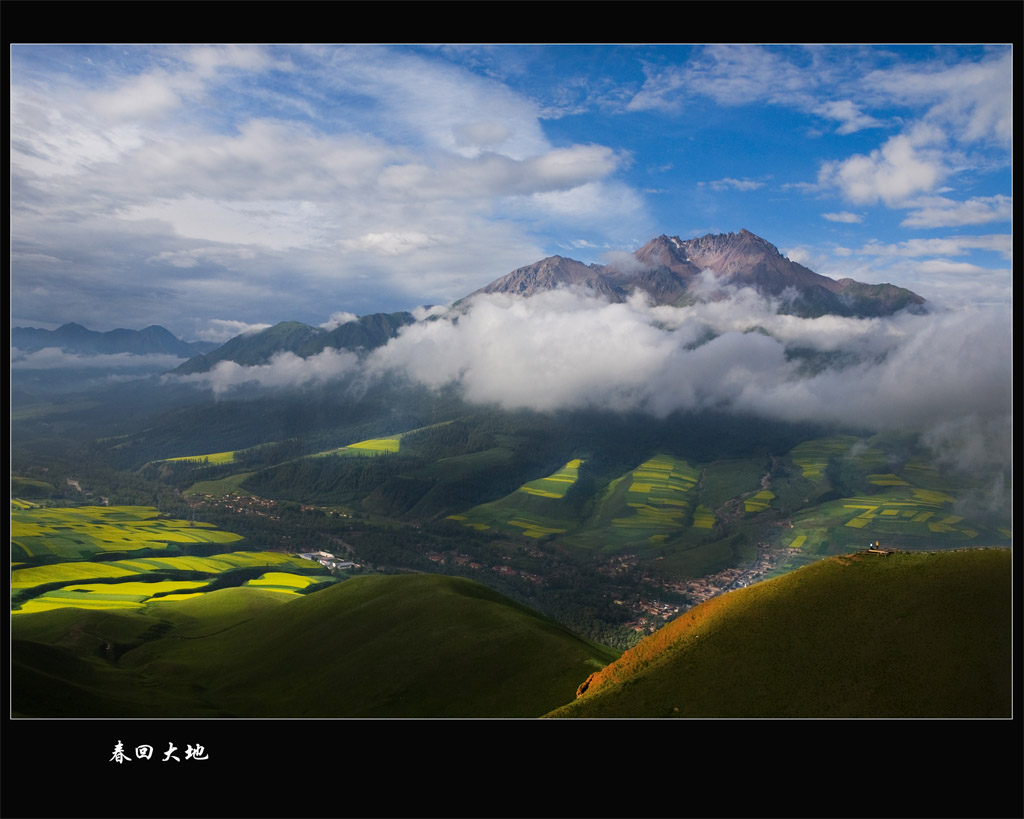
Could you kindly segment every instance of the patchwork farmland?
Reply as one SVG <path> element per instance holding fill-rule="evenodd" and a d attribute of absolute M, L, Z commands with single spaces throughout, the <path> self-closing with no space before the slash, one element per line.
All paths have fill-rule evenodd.
<path fill-rule="evenodd" d="M 243 540 L 239 535 L 219 530 L 208 524 L 159 518 L 157 510 L 150 507 L 105 507 L 43 508 L 12 502 L 12 561 L 11 584 L 13 613 L 27 613 L 60 608 L 108 609 L 141 609 L 151 603 L 188 599 L 217 588 L 253 581 L 253 571 L 265 570 L 254 584 L 278 591 L 300 592 L 334 579 L 324 576 L 321 564 L 297 556 L 275 552 L 238 551 L 206 556 L 175 554 L 185 544 L 225 545 Z M 121 552 L 136 552 L 141 556 L 108 560 Z"/>
<path fill-rule="evenodd" d="M 1010 531 L 1006 528 L 993 530 L 967 512 L 959 513 L 965 498 L 977 493 L 977 488 L 965 479 L 959 483 L 947 476 L 943 477 L 930 465 L 918 459 L 911 459 L 886 472 L 879 469 L 885 463 L 880 452 L 849 436 L 803 443 L 791 453 L 792 461 L 803 470 L 802 477 L 812 481 L 826 480 L 825 470 L 831 468 L 842 485 L 861 488 L 862 492 L 831 499 L 804 508 L 793 515 L 791 534 L 782 538 L 782 545 L 822 554 L 836 554 L 877 541 L 907 549 L 932 549 L 946 544 L 1001 543 L 1009 539 Z"/>
<path fill-rule="evenodd" d="M 114 507 L 92 506 L 65 508 L 16 507 L 12 503 L 11 520 L 12 559 L 28 560 L 43 558 L 84 559 L 98 554 L 145 550 L 178 551 L 177 544 L 196 543 L 229 543 L 242 539 L 239 535 L 218 530 L 209 524 L 192 521 L 160 519 L 156 509 L 149 507 Z"/>
<path fill-rule="evenodd" d="M 579 545 L 610 552 L 629 547 L 656 546 L 694 526 L 705 536 L 716 522 L 712 508 L 697 503 L 697 487 L 701 471 L 684 460 L 665 454 L 657 454 L 633 470 L 610 482 L 597 503 L 594 515 L 570 541 Z"/>

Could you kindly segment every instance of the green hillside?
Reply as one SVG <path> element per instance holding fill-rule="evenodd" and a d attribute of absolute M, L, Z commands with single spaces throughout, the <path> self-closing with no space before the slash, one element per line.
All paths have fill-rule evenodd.
<path fill-rule="evenodd" d="M 779 578 L 719 596 L 685 613 L 586 681 L 581 697 L 548 716 L 566 717 L 1011 717 L 1012 627 L 1011 552 L 1003 549 L 938 553 L 893 553 L 889 557 L 857 554 L 824 560 Z"/>
<path fill-rule="evenodd" d="M 14 622 L 13 667 L 14 712 L 19 716 L 308 717 L 537 717 L 571 699 L 580 680 L 615 659 L 617 652 L 585 640 L 535 612 L 471 580 L 433 575 L 375 576 L 359 577 L 303 597 L 249 587 L 224 589 L 174 603 L 150 603 L 145 614 L 112 612 L 68 613 L 68 609 L 20 615 Z"/>

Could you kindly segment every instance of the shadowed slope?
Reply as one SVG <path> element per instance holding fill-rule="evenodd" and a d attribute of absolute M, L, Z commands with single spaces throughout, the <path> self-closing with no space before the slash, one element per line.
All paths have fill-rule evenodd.
<path fill-rule="evenodd" d="M 536 717 L 572 699 L 579 680 L 616 658 L 618 652 L 589 642 L 535 612 L 467 579 L 428 575 L 376 576 L 360 577 L 269 609 L 240 604 L 238 598 L 253 598 L 251 590 L 227 589 L 205 595 L 201 605 L 167 603 L 158 611 L 173 628 L 122 655 L 115 665 L 95 656 L 80 661 L 66 652 L 55 656 L 39 643 L 22 643 L 15 654 L 24 680 L 45 675 L 50 684 L 76 693 L 88 716 L 137 715 L 148 697 L 151 716 L 336 717 Z M 18 714 L 40 716 L 40 703 L 27 701 Z M 36 636 L 46 632 L 36 624 Z"/>

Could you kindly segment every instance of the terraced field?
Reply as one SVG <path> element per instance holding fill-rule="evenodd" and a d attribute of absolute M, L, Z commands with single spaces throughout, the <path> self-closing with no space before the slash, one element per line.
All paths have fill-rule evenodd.
<path fill-rule="evenodd" d="M 523 485 L 518 491 L 547 498 L 562 498 L 578 478 L 578 468 L 582 463 L 582 459 L 572 459 L 561 470 L 547 477 L 536 480 Z"/>
<path fill-rule="evenodd" d="M 462 514 L 452 515 L 447 518 L 481 531 L 494 529 L 537 539 L 564 533 L 578 524 L 578 520 L 560 502 L 577 479 L 581 459 L 572 459 L 564 467 L 548 476 L 528 482 L 509 495 L 496 501 L 475 507 Z"/>
<path fill-rule="evenodd" d="M 682 459 L 664 454 L 658 454 L 609 484 L 597 502 L 594 514 L 582 527 L 566 540 L 575 545 L 609 552 L 660 545 L 690 530 L 699 530 L 702 539 L 715 524 L 715 513 L 709 506 L 698 503 L 696 487 L 701 471 Z"/>

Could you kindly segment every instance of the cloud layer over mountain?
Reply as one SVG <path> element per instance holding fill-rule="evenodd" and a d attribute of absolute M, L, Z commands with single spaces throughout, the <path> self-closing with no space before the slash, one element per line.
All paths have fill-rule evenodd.
<path fill-rule="evenodd" d="M 729 298 L 683 307 L 651 306 L 638 295 L 623 303 L 611 303 L 567 290 L 548 291 L 526 298 L 497 294 L 477 296 L 466 311 L 454 311 L 403 328 L 397 338 L 361 359 L 348 352 L 329 350 L 308 359 L 281 353 L 265 366 L 247 368 L 225 361 L 209 373 L 187 377 L 222 394 L 233 385 L 254 381 L 269 386 L 294 386 L 340 378 L 363 379 L 397 373 L 431 389 L 457 384 L 469 401 L 545 411 L 591 408 L 614 411 L 640 411 L 663 417 L 677 410 L 725 410 L 793 421 L 821 422 L 880 430 L 929 430 L 936 447 L 971 448 L 970 461 L 1005 460 L 1012 399 L 1010 364 L 1011 320 L 1009 307 L 968 307 L 919 315 L 901 313 L 885 318 L 858 319 L 829 316 L 806 319 L 778 312 L 778 304 L 746 288 L 729 288 Z"/>

